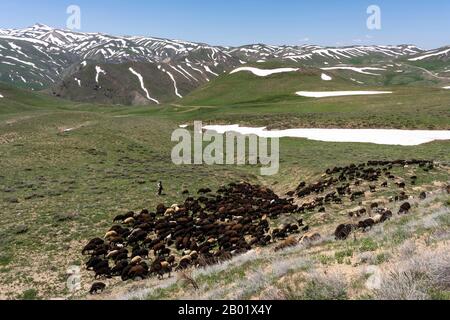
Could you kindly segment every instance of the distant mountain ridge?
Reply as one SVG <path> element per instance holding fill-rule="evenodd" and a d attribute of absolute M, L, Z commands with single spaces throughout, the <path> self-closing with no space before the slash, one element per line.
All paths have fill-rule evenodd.
<path fill-rule="evenodd" d="M 135 104 L 156 104 L 179 99 L 205 83 L 244 64 L 270 62 L 300 64 L 319 68 L 366 63 L 370 64 L 400 60 L 424 62 L 437 59 L 447 64 L 450 52 L 448 47 L 427 51 L 412 45 L 384 46 L 352 46 L 337 48 L 311 45 L 293 46 L 277 46 L 258 44 L 235 47 L 213 46 L 207 44 L 149 37 L 129 36 L 120 37 L 97 33 L 86 33 L 57 29 L 41 24 L 36 24 L 28 28 L 20 29 L 0 29 L 0 81 L 18 86 L 35 90 L 47 90 L 56 95 L 76 100 L 106 103 Z"/>

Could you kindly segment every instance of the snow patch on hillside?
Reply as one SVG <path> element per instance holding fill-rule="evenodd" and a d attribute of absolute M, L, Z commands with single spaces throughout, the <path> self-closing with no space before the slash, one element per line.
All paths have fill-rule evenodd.
<path fill-rule="evenodd" d="M 0 98 L 4 98 L 5 97 L 1 94 L 0 93 Z"/>
<path fill-rule="evenodd" d="M 371 95 L 386 94 L 390 94 L 393 92 L 389 91 L 326 91 L 320 92 L 304 91 L 300 91 L 295 93 L 297 94 L 295 95 L 306 97 L 312 97 L 316 98 L 329 97 L 347 96 L 360 95 Z"/>
<path fill-rule="evenodd" d="M 175 91 L 175 93 L 179 98 L 183 98 L 182 95 L 179 94 L 176 81 L 172 74 L 169 71 L 163 70 L 164 72 L 168 74 L 168 75 L 171 79 L 173 83 Z"/>
<path fill-rule="evenodd" d="M 338 142 L 371 143 L 385 145 L 394 145 L 413 146 L 431 142 L 435 140 L 450 140 L 450 131 L 446 130 L 409 130 L 387 129 L 322 129 L 310 128 L 304 129 L 268 130 L 264 127 L 255 128 L 249 127 L 241 127 L 238 125 L 211 125 L 202 127 L 205 130 L 210 130 L 222 134 L 229 132 L 236 132 L 245 135 L 253 134 L 260 137 L 273 138 L 281 138 L 285 137 L 298 138 L 304 138 L 317 141 Z"/>
<path fill-rule="evenodd" d="M 322 70 L 349 70 L 357 72 L 362 74 L 373 75 L 379 76 L 379 74 L 370 72 L 365 71 L 367 70 L 371 70 L 374 71 L 378 70 L 381 71 L 385 71 L 385 69 L 384 68 L 370 67 L 357 67 L 343 66 L 339 66 L 337 67 L 332 67 L 322 68 Z"/>
<path fill-rule="evenodd" d="M 44 71 L 43 69 L 39 68 L 33 63 L 21 60 L 15 57 L 9 56 L 5 56 L 5 58 L 13 60 L 23 64 L 28 65 L 38 70 L 43 71 Z"/>
<path fill-rule="evenodd" d="M 141 87 L 142 89 L 146 94 L 147 99 L 153 101 L 158 104 L 160 104 L 160 102 L 158 100 L 151 97 L 146 87 L 145 87 L 142 75 L 137 72 L 132 68 L 130 66 L 129 71 L 137 77 L 140 82 Z"/>
<path fill-rule="evenodd" d="M 450 48 L 442 51 L 435 52 L 425 55 L 414 58 L 407 59 L 410 61 L 417 61 L 429 58 L 430 57 L 441 55 L 447 54 L 450 53 Z"/>
<path fill-rule="evenodd" d="M 204 66 L 204 69 L 208 72 L 216 76 L 220 76 L 219 75 L 211 70 L 208 66 Z"/>
<path fill-rule="evenodd" d="M 321 74 L 321 79 L 325 81 L 331 81 L 332 79 L 333 78 L 324 73 Z"/>
<path fill-rule="evenodd" d="M 96 83 L 99 83 L 99 75 L 100 73 L 106 75 L 106 73 L 101 67 L 97 66 L 95 67 L 96 71 L 96 78 L 95 76 Z"/>
<path fill-rule="evenodd" d="M 444 87 L 442 88 L 444 89 L 450 89 L 450 86 L 446 86 Z"/>
<path fill-rule="evenodd" d="M 294 72 L 300 70 L 297 68 L 287 68 L 267 69 L 262 69 L 251 67 L 240 67 L 230 72 L 230 74 L 232 74 L 243 71 L 247 71 L 252 73 L 257 76 L 261 77 L 265 77 L 274 74 L 290 72 Z"/>
<path fill-rule="evenodd" d="M 350 80 L 358 83 L 359 84 L 364 84 L 364 82 L 359 81 L 353 78 L 350 78 Z"/>

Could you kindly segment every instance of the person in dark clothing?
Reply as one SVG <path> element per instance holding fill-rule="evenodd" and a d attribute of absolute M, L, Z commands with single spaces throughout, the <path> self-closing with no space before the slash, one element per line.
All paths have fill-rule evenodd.
<path fill-rule="evenodd" d="M 158 196 L 161 196 L 164 189 L 162 183 L 162 181 L 159 181 L 158 184 Z"/>

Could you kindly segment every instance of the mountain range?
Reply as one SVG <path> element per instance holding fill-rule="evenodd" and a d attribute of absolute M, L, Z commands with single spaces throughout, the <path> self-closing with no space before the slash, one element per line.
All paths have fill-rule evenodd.
<path fill-rule="evenodd" d="M 237 47 L 213 46 L 208 44 L 141 36 L 115 36 L 98 33 L 84 33 L 52 28 L 41 24 L 36 24 L 28 28 L 20 29 L 0 29 L 0 81 L 17 87 L 48 92 L 50 94 L 78 101 L 117 104 L 161 104 L 183 98 L 194 90 L 222 75 L 227 75 L 236 68 L 245 65 L 265 68 L 286 66 L 315 68 L 336 73 L 359 84 L 432 84 L 450 80 L 450 46 L 427 51 L 412 45 L 326 47 L 313 45 L 291 46 L 279 46 L 256 44 Z"/>

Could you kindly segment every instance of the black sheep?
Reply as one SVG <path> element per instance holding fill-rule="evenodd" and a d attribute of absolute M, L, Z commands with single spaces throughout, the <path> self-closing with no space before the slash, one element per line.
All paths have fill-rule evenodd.
<path fill-rule="evenodd" d="M 102 293 L 106 287 L 106 284 L 99 282 L 97 282 L 92 285 L 90 290 L 89 292 L 91 295 L 96 294 Z"/>
<path fill-rule="evenodd" d="M 408 213 L 411 208 L 411 207 L 410 203 L 406 202 L 401 205 L 399 210 L 399 214 L 404 214 Z"/>
<path fill-rule="evenodd" d="M 340 224 L 336 229 L 334 234 L 336 239 L 339 240 L 344 240 L 348 238 L 353 229 L 353 225 L 349 224 Z"/>

